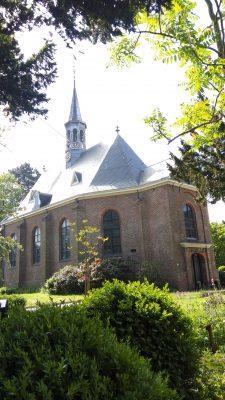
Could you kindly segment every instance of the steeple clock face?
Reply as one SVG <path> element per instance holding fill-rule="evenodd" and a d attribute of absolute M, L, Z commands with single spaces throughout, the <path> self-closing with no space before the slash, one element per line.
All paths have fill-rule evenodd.
<path fill-rule="evenodd" d="M 71 153 L 68 151 L 67 150 L 65 157 L 65 158 L 67 162 L 70 161 L 71 157 Z"/>

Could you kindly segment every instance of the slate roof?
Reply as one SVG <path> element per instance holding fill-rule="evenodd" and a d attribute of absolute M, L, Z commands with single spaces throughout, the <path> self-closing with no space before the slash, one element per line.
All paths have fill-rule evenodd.
<path fill-rule="evenodd" d="M 112 190 L 128 189 L 159 180 L 164 179 L 169 176 L 168 172 L 164 165 L 159 164 L 156 168 L 146 166 L 143 162 L 119 134 L 111 145 L 100 143 L 84 151 L 72 167 L 64 169 L 60 171 L 48 171 L 43 173 L 26 197 L 21 203 L 19 215 L 26 214 L 40 208 L 44 197 L 49 205 L 81 195 Z M 47 193 L 50 196 L 46 197 Z"/>
<path fill-rule="evenodd" d="M 79 104 L 76 90 L 75 83 L 75 79 L 74 81 L 73 93 L 71 105 L 69 117 L 69 120 L 67 121 L 71 122 L 82 121 L 82 119 Z"/>

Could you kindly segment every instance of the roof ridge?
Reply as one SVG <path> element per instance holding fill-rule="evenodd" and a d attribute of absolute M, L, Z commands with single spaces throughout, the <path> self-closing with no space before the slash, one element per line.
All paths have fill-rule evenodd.
<path fill-rule="evenodd" d="M 98 168 L 92 180 L 91 181 L 89 186 L 90 186 L 94 183 L 92 183 L 94 180 L 100 169 L 100 168 L 102 165 L 106 157 L 109 152 L 109 151 L 114 144 L 116 139 L 115 137 L 115 139 L 111 145 L 109 145 L 106 153 L 104 157 L 101 161 L 101 163 L 100 163 Z M 103 144 L 101 141 L 99 144 Z"/>
<path fill-rule="evenodd" d="M 121 148 L 125 158 L 126 162 L 128 166 L 128 168 L 130 172 L 132 177 L 137 184 L 135 177 L 133 176 L 133 172 L 131 168 L 128 160 L 127 157 L 126 153 L 125 153 L 121 143 L 121 141 L 119 141 L 119 144 Z M 118 134 L 117 138 L 115 139 L 119 138 L 117 139 L 122 139 L 123 142 L 125 142 L 123 138 Z"/>

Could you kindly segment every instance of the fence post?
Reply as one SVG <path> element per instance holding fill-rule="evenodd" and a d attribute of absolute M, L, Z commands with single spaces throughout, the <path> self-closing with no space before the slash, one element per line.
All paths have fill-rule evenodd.
<path fill-rule="evenodd" d="M 212 330 L 212 326 L 213 325 L 209 324 L 206 327 L 206 329 L 208 333 L 210 348 L 213 354 L 217 351 L 217 347 L 215 343 L 214 342 Z"/>

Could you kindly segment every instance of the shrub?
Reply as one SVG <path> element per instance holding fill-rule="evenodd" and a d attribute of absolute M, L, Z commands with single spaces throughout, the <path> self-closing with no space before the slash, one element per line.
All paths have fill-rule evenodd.
<path fill-rule="evenodd" d="M 218 352 L 212 355 L 209 351 L 203 353 L 199 367 L 199 372 L 197 378 L 196 396 L 196 400 L 224 400 L 225 386 L 225 367 L 224 369 L 225 361 L 225 353 Z"/>
<path fill-rule="evenodd" d="M 91 291 L 89 295 L 84 301 L 82 305 L 90 316 L 98 315 L 104 323 L 108 322 L 114 329 L 117 336 L 120 340 L 127 340 L 139 350 L 142 355 L 151 359 L 153 368 L 157 371 L 162 370 L 166 371 L 170 378 L 171 383 L 175 386 L 181 387 L 185 385 L 188 387 L 189 381 L 195 372 L 197 356 L 193 331 L 191 320 L 183 313 L 181 309 L 174 301 L 172 297 L 166 289 L 161 290 L 152 284 L 136 282 L 127 284 L 117 281 L 111 282 L 106 282 L 102 288 Z"/>
<path fill-rule="evenodd" d="M 146 279 L 150 282 L 156 284 L 157 286 L 162 288 L 166 283 L 165 279 L 164 278 L 161 273 L 160 265 L 159 265 L 156 263 L 151 262 L 147 261 L 148 262 L 144 262 L 141 266 L 140 271 L 139 277 L 140 275 L 140 280 L 142 281 Z"/>
<path fill-rule="evenodd" d="M 79 278 L 80 273 L 77 267 L 73 266 L 65 266 L 65 267 L 55 273 L 52 277 L 47 280 L 44 286 L 44 289 L 48 291 L 49 293 L 54 294 L 80 293 L 83 291 L 84 285 L 82 281 Z"/>
<path fill-rule="evenodd" d="M 19 307 L 25 308 L 26 304 L 26 300 L 22 297 L 20 297 L 16 295 L 0 295 L 0 300 L 5 299 L 9 300 L 8 301 L 8 308 L 10 312 L 14 307 L 18 308 Z"/>
<path fill-rule="evenodd" d="M 99 286 L 105 281 L 111 281 L 115 279 L 121 280 L 126 282 L 136 280 L 138 272 L 137 269 L 137 264 L 132 260 L 126 259 L 119 257 L 115 258 L 103 259 L 100 263 L 96 264 L 96 268 L 93 268 L 92 273 L 91 279 Z"/>
<path fill-rule="evenodd" d="M 218 266 L 219 276 L 221 286 L 225 287 L 223 286 L 225 286 L 225 266 L 220 266 L 219 268 Z"/>
<path fill-rule="evenodd" d="M 12 314 L 0 324 L 0 368 L 1 398 L 5 400 L 17 399 L 24 400 L 30 399 L 85 400 L 115 399 L 120 400 L 179 400 L 177 394 L 167 386 L 166 381 L 158 374 L 153 373 L 148 362 L 127 346 L 119 343 L 109 329 L 104 329 L 99 321 L 88 319 L 74 307 L 65 307 L 61 309 L 52 305 L 44 306 L 32 313 L 21 310 Z"/>

